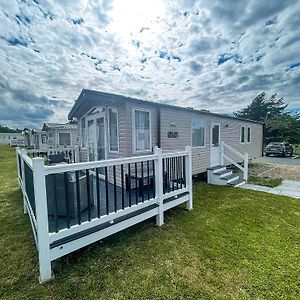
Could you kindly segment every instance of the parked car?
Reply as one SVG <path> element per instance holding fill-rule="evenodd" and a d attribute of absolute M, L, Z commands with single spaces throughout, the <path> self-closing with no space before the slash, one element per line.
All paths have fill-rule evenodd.
<path fill-rule="evenodd" d="M 266 148 L 266 156 L 275 155 L 279 155 L 285 157 L 289 155 L 292 156 L 293 154 L 293 150 L 292 146 L 287 143 L 281 142 L 272 142 L 268 144 Z"/>

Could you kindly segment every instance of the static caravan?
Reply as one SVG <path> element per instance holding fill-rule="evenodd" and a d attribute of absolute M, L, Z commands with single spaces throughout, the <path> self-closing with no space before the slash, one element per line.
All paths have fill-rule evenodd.
<path fill-rule="evenodd" d="M 23 138 L 22 133 L 0 133 L 0 144 L 12 145 L 13 146 L 18 146 L 18 142 L 22 147 L 22 144 L 24 144 L 24 136 Z"/>
<path fill-rule="evenodd" d="M 219 184 L 233 182 L 237 185 L 243 182 L 224 166 L 241 162 L 241 170 L 245 160 L 256 158 L 262 156 L 263 138 L 263 124 L 255 121 L 240 119 L 234 117 L 212 113 L 207 111 L 181 107 L 146 101 L 118 95 L 83 89 L 67 117 L 70 119 L 77 118 L 79 126 L 79 142 L 81 150 L 81 161 L 91 161 L 115 158 L 152 154 L 155 145 L 165 151 L 173 151 L 182 150 L 187 146 L 192 146 L 192 171 L 193 175 L 208 171 L 212 174 L 209 179 L 211 180 L 225 177 L 226 181 L 219 181 Z"/>
<path fill-rule="evenodd" d="M 77 144 L 78 140 L 78 133 L 77 124 L 69 123 L 64 124 L 56 123 L 44 123 L 43 127 L 42 128 L 42 132 L 44 133 L 43 140 L 46 145 L 47 143 L 47 147 L 53 148 L 57 148 L 74 146 Z"/>

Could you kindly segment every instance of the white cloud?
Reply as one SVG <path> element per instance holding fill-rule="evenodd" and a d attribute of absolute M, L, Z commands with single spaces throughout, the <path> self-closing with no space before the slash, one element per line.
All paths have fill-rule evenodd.
<path fill-rule="evenodd" d="M 46 120 L 65 121 L 69 110 L 82 88 L 86 88 L 122 94 L 157 101 L 163 101 L 184 106 L 192 106 L 218 112 L 231 112 L 246 106 L 260 91 L 277 92 L 284 97 L 291 107 L 300 107 L 299 87 L 300 83 L 300 58 L 298 49 L 300 45 L 300 4 L 296 1 L 263 1 L 259 0 L 241 1 L 158 1 L 155 6 L 151 0 L 130 0 L 131 5 L 126 8 L 127 14 L 121 15 L 124 9 L 115 9 L 121 2 L 84 0 L 78 1 L 65 0 L 61 1 L 38 0 L 29 2 L 13 0 L 9 1 L 0 0 L 0 121 L 17 126 L 39 126 Z M 122 20 L 118 23 L 118 16 L 122 15 Z M 24 114 L 17 113 L 24 109 Z"/>

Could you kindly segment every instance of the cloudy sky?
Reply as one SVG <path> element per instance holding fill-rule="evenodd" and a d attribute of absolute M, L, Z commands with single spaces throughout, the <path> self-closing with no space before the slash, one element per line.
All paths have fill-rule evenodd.
<path fill-rule="evenodd" d="M 126 95 L 138 98 L 209 110 L 214 112 L 229 113 L 244 107 L 260 92 L 272 93 L 277 91 L 287 101 L 290 109 L 300 110 L 300 1 L 278 0 L 267 1 L 259 0 L 224 0 L 220 1 L 206 0 L 193 1 L 131 0 L 98 1 L 94 0 L 27 0 L 0 0 L 0 122 L 15 127 L 40 127 L 44 121 L 66 121 L 67 114 L 81 90 L 85 88 Z"/>

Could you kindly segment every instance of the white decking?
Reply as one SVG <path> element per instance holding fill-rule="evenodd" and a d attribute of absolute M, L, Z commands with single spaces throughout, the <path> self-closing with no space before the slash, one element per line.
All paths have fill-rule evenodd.
<path fill-rule="evenodd" d="M 40 282 L 45 282 L 53 277 L 51 266 L 52 261 L 76 250 L 147 219 L 155 216 L 158 227 L 164 224 L 164 211 L 185 202 L 188 210 L 192 210 L 192 164 L 191 147 L 186 147 L 185 151 L 162 154 L 162 150 L 156 147 L 153 155 L 79 163 L 60 164 L 53 166 L 45 166 L 43 157 L 30 158 L 25 150 L 16 149 L 19 184 L 23 192 L 24 212 L 28 214 L 39 254 L 40 276 Z M 72 157 L 76 157 L 76 153 Z"/>

